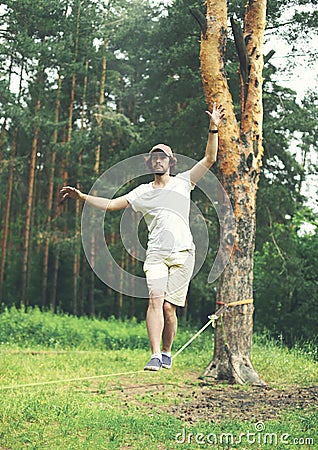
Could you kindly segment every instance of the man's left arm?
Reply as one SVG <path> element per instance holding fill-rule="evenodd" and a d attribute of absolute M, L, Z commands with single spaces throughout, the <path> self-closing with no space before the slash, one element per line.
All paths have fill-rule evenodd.
<path fill-rule="evenodd" d="M 205 152 L 205 156 L 190 170 L 190 177 L 191 183 L 196 184 L 207 172 L 210 168 L 215 162 L 217 157 L 218 143 L 218 127 L 220 123 L 224 116 L 224 110 L 221 104 L 217 106 L 214 102 L 212 112 L 206 111 L 210 118 L 210 123 L 209 127 L 208 138 Z"/>

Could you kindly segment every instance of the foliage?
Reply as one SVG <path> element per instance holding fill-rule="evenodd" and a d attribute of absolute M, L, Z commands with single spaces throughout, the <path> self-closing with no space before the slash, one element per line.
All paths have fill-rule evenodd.
<path fill-rule="evenodd" d="M 145 301 L 121 297 L 92 277 L 83 252 L 79 250 L 79 214 L 74 203 L 59 204 L 58 190 L 62 183 L 78 184 L 87 193 L 99 174 L 119 161 L 147 150 L 154 142 L 167 141 L 176 152 L 198 159 L 204 154 L 207 120 L 201 81 L 199 53 L 200 29 L 189 9 L 204 12 L 203 1 L 176 0 L 168 7 L 145 0 L 90 1 L 7 0 L 2 3 L 1 17 L 4 24 L 0 37 L 0 109 L 1 113 L 0 180 L 4 194 L 0 199 L 2 257 L 4 253 L 3 240 L 8 199 L 11 195 L 4 279 L 1 288 L 1 301 L 8 307 L 20 304 L 21 252 L 23 248 L 31 153 L 35 126 L 39 127 L 28 263 L 27 305 L 83 315 L 92 314 L 92 300 L 97 315 L 144 318 Z M 282 334 L 290 345 L 296 340 L 313 338 L 314 330 L 313 322 L 317 315 L 316 256 L 316 235 L 300 237 L 296 223 L 304 210 L 305 200 L 302 189 L 305 178 L 318 172 L 314 156 L 317 151 L 317 94 L 313 91 L 299 104 L 293 91 L 283 88 L 277 80 L 278 69 L 269 58 L 264 69 L 264 160 L 258 196 L 255 291 L 256 301 L 256 328 L 270 330 L 276 336 Z M 209 257 L 190 287 L 187 317 L 191 322 L 202 323 L 214 309 L 214 287 L 206 282 L 217 242 L 218 226 L 213 206 L 207 206 L 205 197 L 195 190 L 194 201 L 205 214 L 209 228 Z M 302 28 L 316 30 L 315 14 L 308 8 L 316 2 L 292 1 L 295 12 L 287 24 L 281 24 L 282 14 L 290 9 L 290 1 L 279 0 L 268 3 L 268 24 L 296 44 L 295 33 Z M 119 235 L 120 216 L 113 215 L 105 225 L 105 235 L 115 259 L 128 269 L 141 273 L 141 267 L 125 261 Z M 237 112 L 239 99 L 237 70 L 238 59 L 230 30 L 227 52 L 226 70 Z M 34 330 L 34 339 L 52 339 L 52 346 L 63 340 L 63 330 L 49 328 L 52 318 L 45 325 L 38 323 Z M 246 2 L 228 1 L 229 15 L 242 17 Z M 121 345 L 119 337 L 112 343 L 107 333 L 100 331 L 100 344 Z M 43 272 L 45 246 L 49 241 L 48 271 L 46 281 Z M 80 329 L 69 329 L 75 345 L 81 341 Z M 101 96 L 103 62 L 106 56 L 106 82 Z M 94 170 L 99 144 L 101 153 L 98 175 Z M 296 143 L 302 155 L 301 161 L 291 149 Z M 52 206 L 48 209 L 50 189 L 53 193 Z M 271 320 L 269 304 L 274 308 L 275 318 Z M 76 273 L 75 255 L 79 255 L 79 267 Z M 12 191 L 8 187 L 12 167 Z M 36 101 L 40 100 L 40 110 L 36 113 Z M 23 321 L 20 316 L 21 324 L 21 337 L 23 341 Z M 85 318 L 78 321 L 85 328 Z"/>
<path fill-rule="evenodd" d="M 74 348 L 81 349 L 109 350 L 130 349 L 148 349 L 149 345 L 145 322 L 138 322 L 134 319 L 125 321 L 115 320 L 114 316 L 107 320 L 91 319 L 87 317 L 76 317 L 65 314 L 53 314 L 49 312 L 41 312 L 37 307 L 26 310 L 6 307 L 0 315 L 0 345 L 16 345 L 20 347 L 33 348 L 37 347 L 57 349 L 70 349 Z M 176 338 L 175 346 L 181 346 L 191 337 L 192 329 L 188 327 L 183 327 Z"/>
<path fill-rule="evenodd" d="M 261 251 L 256 252 L 255 266 L 256 329 L 268 328 L 276 337 L 281 336 L 285 342 L 291 345 L 297 342 L 311 341 L 317 344 L 316 324 L 318 319 L 317 310 L 318 287 L 317 278 L 317 260 L 318 244 L 317 221 L 314 220 L 316 227 L 314 232 L 301 233 L 301 225 L 304 225 L 304 219 L 297 216 L 286 224 L 274 224 L 271 233 L 272 241 L 265 242 Z M 305 229 L 311 223 L 305 221 Z"/>

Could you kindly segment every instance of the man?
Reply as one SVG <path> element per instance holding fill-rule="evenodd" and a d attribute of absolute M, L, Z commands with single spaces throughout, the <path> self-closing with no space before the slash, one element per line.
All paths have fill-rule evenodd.
<path fill-rule="evenodd" d="M 171 348 L 177 329 L 177 321 L 176 310 L 177 306 L 184 307 L 188 288 L 194 265 L 194 246 L 189 224 L 190 194 L 195 185 L 206 173 L 216 160 L 218 145 L 218 127 L 224 115 L 224 110 L 221 105 L 214 104 L 212 112 L 206 111 L 210 118 L 210 124 L 205 156 L 189 170 L 174 177 L 171 176 L 171 168 L 175 166 L 176 160 L 170 147 L 164 144 L 157 144 L 150 150 L 147 165 L 154 174 L 153 182 L 141 185 L 127 194 L 113 199 L 102 198 L 88 195 L 81 192 L 76 188 L 68 186 L 61 188 L 62 199 L 69 197 L 85 201 L 92 206 L 102 210 L 113 211 L 131 207 L 136 211 L 141 211 L 148 226 L 148 243 L 144 267 L 149 293 L 149 302 L 146 317 L 146 322 L 152 357 L 143 369 L 156 371 L 162 368 L 170 369 L 172 365 Z"/>

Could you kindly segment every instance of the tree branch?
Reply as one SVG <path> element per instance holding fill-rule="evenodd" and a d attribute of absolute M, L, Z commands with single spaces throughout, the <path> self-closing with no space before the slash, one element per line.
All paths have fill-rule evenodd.
<path fill-rule="evenodd" d="M 196 19 L 200 26 L 203 37 L 206 39 L 207 27 L 207 21 L 205 16 L 200 10 L 193 8 L 189 8 L 189 10 L 192 16 Z"/>
<path fill-rule="evenodd" d="M 246 43 L 244 39 L 243 33 L 241 28 L 239 22 L 232 17 L 230 19 L 236 47 L 239 59 L 240 66 L 240 70 L 244 86 L 244 102 L 245 102 L 247 95 L 248 84 L 249 76 L 249 57 L 247 52 Z"/>
<path fill-rule="evenodd" d="M 266 64 L 272 57 L 276 52 L 274 51 L 276 50 L 271 50 L 268 54 L 264 56 L 264 64 Z"/>
<path fill-rule="evenodd" d="M 266 205 L 267 214 L 268 212 L 270 231 L 270 235 L 272 239 L 274 245 L 280 258 L 281 258 L 283 267 L 279 274 L 280 275 L 286 271 L 286 260 L 278 244 L 274 235 L 272 220 L 270 209 Z"/>

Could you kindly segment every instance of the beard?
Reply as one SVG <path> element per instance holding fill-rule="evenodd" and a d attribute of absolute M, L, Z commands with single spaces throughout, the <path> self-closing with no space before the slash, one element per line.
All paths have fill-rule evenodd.
<path fill-rule="evenodd" d="M 152 169 L 152 173 L 156 175 L 162 176 L 162 175 L 166 174 L 167 171 L 162 167 L 153 167 Z"/>

